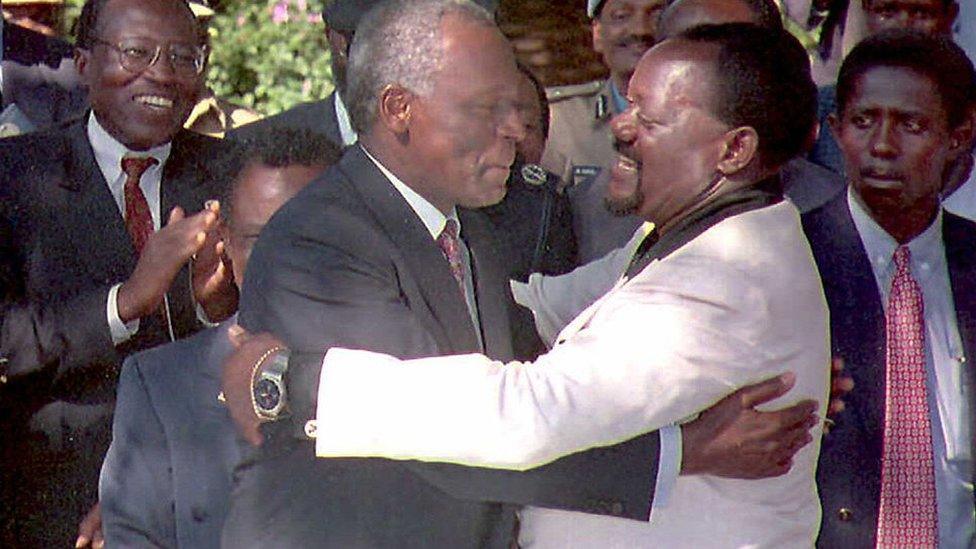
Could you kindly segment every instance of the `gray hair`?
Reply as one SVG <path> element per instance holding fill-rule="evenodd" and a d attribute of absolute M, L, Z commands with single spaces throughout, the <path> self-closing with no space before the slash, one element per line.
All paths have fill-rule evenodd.
<path fill-rule="evenodd" d="M 344 100 L 348 106 L 352 127 L 361 135 L 369 131 L 378 114 L 378 105 L 381 93 L 387 85 L 397 84 L 422 97 L 432 92 L 433 78 L 443 65 L 444 50 L 440 21 L 448 14 L 458 15 L 473 22 L 494 26 L 494 19 L 488 11 L 469 0 L 390 0 L 381 4 L 365 15 L 356 31 L 350 50 L 347 72 L 348 82 Z"/>

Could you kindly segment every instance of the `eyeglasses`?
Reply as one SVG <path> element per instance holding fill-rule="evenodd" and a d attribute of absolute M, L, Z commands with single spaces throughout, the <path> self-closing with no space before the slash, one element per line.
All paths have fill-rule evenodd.
<path fill-rule="evenodd" d="M 133 73 L 141 73 L 156 63 L 159 58 L 164 46 L 148 39 L 130 38 L 114 43 L 95 38 L 94 43 L 108 47 L 116 51 L 119 55 L 119 62 L 123 69 Z M 202 73 L 204 67 L 206 54 L 203 48 L 188 44 L 171 43 L 166 46 L 166 56 L 175 74 L 182 78 L 192 78 Z"/>

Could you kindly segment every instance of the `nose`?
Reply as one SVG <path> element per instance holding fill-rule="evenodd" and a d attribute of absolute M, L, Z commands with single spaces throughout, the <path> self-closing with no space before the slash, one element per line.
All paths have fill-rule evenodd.
<path fill-rule="evenodd" d="M 889 158 L 897 155 L 899 150 L 898 138 L 895 121 L 884 117 L 877 126 L 871 137 L 871 152 L 873 156 Z"/>
<path fill-rule="evenodd" d="M 636 138 L 636 114 L 633 105 L 616 116 L 612 119 L 610 124 L 612 134 L 616 140 L 625 143 L 632 143 Z"/>
<path fill-rule="evenodd" d="M 648 11 L 646 12 L 640 12 L 636 13 L 629 18 L 629 33 L 635 36 L 651 36 L 655 35 L 658 18 L 658 11 Z"/>
<path fill-rule="evenodd" d="M 175 70 L 170 59 L 168 50 L 161 46 L 152 62 L 143 72 L 152 78 L 159 81 L 170 81 L 176 78 Z"/>

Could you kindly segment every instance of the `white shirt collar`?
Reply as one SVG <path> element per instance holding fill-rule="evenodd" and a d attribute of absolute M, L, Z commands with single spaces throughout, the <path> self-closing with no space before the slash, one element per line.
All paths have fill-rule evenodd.
<path fill-rule="evenodd" d="M 893 273 L 893 255 L 899 243 L 890 235 L 873 219 L 860 202 L 852 186 L 848 187 L 848 205 L 857 231 L 861 239 L 877 279 L 882 280 L 888 278 L 879 275 Z M 912 275 L 921 283 L 934 272 L 941 272 L 939 268 L 945 263 L 942 233 L 942 213 L 941 208 L 934 221 L 921 233 L 908 243 L 912 258 Z"/>
<path fill-rule="evenodd" d="M 145 151 L 134 152 L 118 141 L 105 130 L 92 112 L 89 116 L 87 127 L 87 134 L 95 156 L 96 161 L 111 189 L 120 180 L 121 172 L 121 159 L 126 156 L 137 157 L 155 157 L 159 163 L 149 168 L 147 172 L 160 171 L 166 162 L 171 150 L 171 143 L 164 144 Z"/>
<path fill-rule="evenodd" d="M 334 95 L 335 99 L 334 104 L 335 112 L 341 137 L 344 146 L 348 146 L 356 143 L 358 139 L 358 135 L 352 127 L 348 111 L 340 95 L 337 90 Z"/>
<path fill-rule="evenodd" d="M 384 166 L 363 147 L 362 148 L 366 155 L 389 180 L 421 220 L 430 233 L 432 238 L 436 240 L 445 227 L 447 219 L 452 219 L 457 223 L 459 234 L 461 228 L 456 209 L 452 208 L 450 215 L 446 216 L 428 201 L 415 191 L 404 183 Z"/>

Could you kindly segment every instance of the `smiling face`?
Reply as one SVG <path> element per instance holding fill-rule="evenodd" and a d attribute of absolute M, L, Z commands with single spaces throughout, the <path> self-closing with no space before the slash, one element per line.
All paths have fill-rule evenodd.
<path fill-rule="evenodd" d="M 711 113 L 709 106 L 713 90 L 715 51 L 713 47 L 672 39 L 656 46 L 642 59 L 630 83 L 628 95 L 631 106 L 612 121 L 612 129 L 619 153 L 610 175 L 609 195 L 623 201 L 630 200 L 635 214 L 662 227 L 696 204 L 702 192 L 716 179 L 717 166 L 723 155 L 728 127 Z"/>
<path fill-rule="evenodd" d="M 830 120 L 832 129 L 843 153 L 848 179 L 870 213 L 886 229 L 902 220 L 916 220 L 928 224 L 938 209 L 943 173 L 954 142 L 959 143 L 959 137 L 949 127 L 947 114 L 935 82 L 925 75 L 907 68 L 879 66 L 868 70 L 856 78 L 845 110 Z M 896 231 L 888 230 L 897 239 Z"/>
<path fill-rule="evenodd" d="M 473 208 L 494 204 L 504 199 L 509 169 L 515 158 L 516 142 L 524 137 L 524 131 L 519 108 L 518 81 L 520 77 L 511 48 L 497 28 L 450 14 L 443 17 L 444 68 L 435 72 L 431 94 L 424 96 L 412 95 L 408 107 L 410 151 L 412 168 L 423 181 L 417 191 L 439 209 L 446 211 L 456 205 Z"/>
<path fill-rule="evenodd" d="M 592 25 L 593 46 L 595 51 L 601 55 L 621 93 L 626 93 L 628 82 L 642 56 L 654 43 L 658 19 L 665 6 L 665 0 L 607 0 Z"/>
<path fill-rule="evenodd" d="M 182 126 L 196 102 L 203 76 L 182 77 L 175 73 L 166 56 L 161 53 L 156 63 L 138 74 L 122 68 L 118 50 L 101 42 L 115 45 L 121 41 L 134 38 L 145 39 L 164 46 L 175 44 L 198 45 L 196 26 L 190 11 L 177 2 L 164 0 L 111 0 L 105 5 L 98 24 L 97 41 L 89 50 L 79 50 L 76 61 L 81 80 L 88 87 L 91 106 L 99 123 L 116 139 L 133 150 L 145 150 L 168 142 Z"/>

